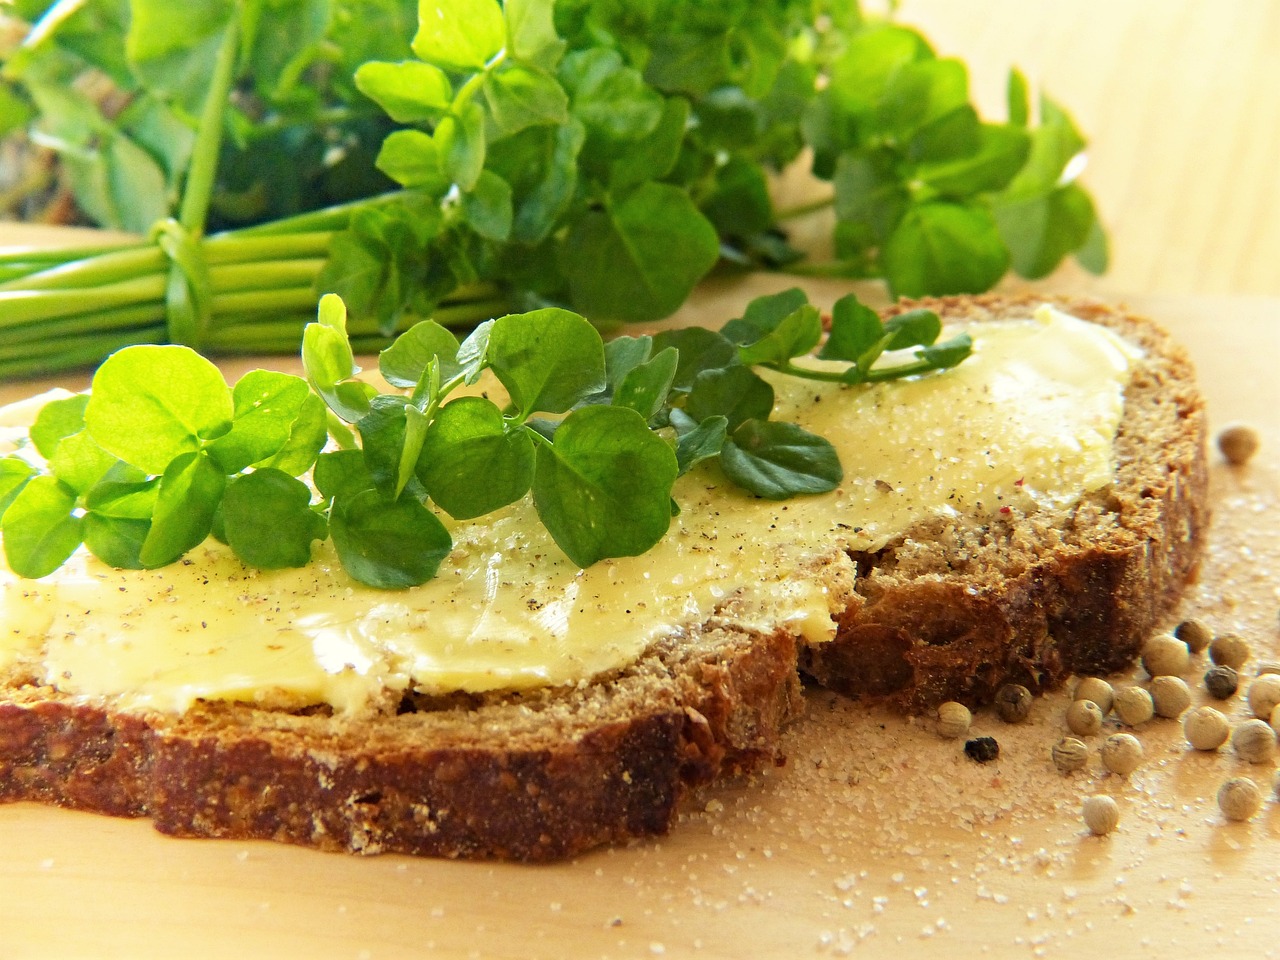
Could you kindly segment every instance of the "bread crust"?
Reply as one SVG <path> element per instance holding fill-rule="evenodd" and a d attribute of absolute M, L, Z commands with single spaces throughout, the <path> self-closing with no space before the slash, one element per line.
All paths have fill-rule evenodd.
<path fill-rule="evenodd" d="M 1063 309 L 1115 329 L 1148 352 L 1128 390 L 1118 447 L 1117 483 L 1059 516 L 999 517 L 965 526 L 938 521 L 920 525 L 882 551 L 854 556 L 858 575 L 840 616 L 836 640 L 800 649 L 789 632 L 760 633 L 720 619 L 665 640 L 620 674 L 577 687 L 429 704 L 402 703 L 402 713 L 355 721 L 317 711 L 291 713 L 229 703 L 202 703 L 184 715 L 131 711 L 68 696 L 29 677 L 11 677 L 0 705 L 0 801 L 32 800 L 121 816 L 150 817 L 159 831 L 176 836 L 276 840 L 336 851 L 539 861 L 568 857 L 598 845 L 666 833 L 689 789 L 777 762 L 780 731 L 802 706 L 798 670 L 849 695 L 914 711 L 951 699 L 982 703 L 1010 679 L 1043 690 L 1073 673 L 1104 673 L 1123 667 L 1171 609 L 1197 566 L 1208 519 L 1204 412 L 1186 356 L 1154 324 L 1100 304 L 1062 300 Z M 1043 298 L 975 297 L 923 301 L 950 318 L 984 319 L 1025 313 Z"/>

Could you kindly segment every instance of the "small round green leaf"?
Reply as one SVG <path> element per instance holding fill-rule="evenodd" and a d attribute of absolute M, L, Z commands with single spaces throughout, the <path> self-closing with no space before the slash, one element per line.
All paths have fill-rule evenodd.
<path fill-rule="evenodd" d="M 828 441 L 794 424 L 774 421 L 749 420 L 737 428 L 725 443 L 720 455 L 720 463 L 726 475 L 737 484 L 760 497 L 778 500 L 801 494 L 815 494 L 833 490 L 843 480 L 843 472 L 837 452 Z"/>
<path fill-rule="evenodd" d="M 400 589 L 417 585 L 431 579 L 452 547 L 452 540 L 446 528 L 435 515 L 415 500 L 404 498 L 391 503 L 374 490 L 365 490 L 348 499 L 336 499 L 330 515 L 330 533 L 341 562 L 347 573 L 358 581 L 374 587 Z"/>
<path fill-rule="evenodd" d="M 603 340 L 591 323 L 577 314 L 558 308 L 544 308 L 527 313 L 502 317 L 496 320 L 488 339 L 488 362 L 524 418 L 535 412 L 560 413 L 567 411 L 580 399 L 604 389 L 606 383 Z"/>
<path fill-rule="evenodd" d="M 227 476 L 210 458 L 199 453 L 188 453 L 174 459 L 160 479 L 151 528 L 139 553 L 139 562 L 148 567 L 163 566 L 176 560 L 205 539 L 211 530 L 214 515 L 225 489 Z"/>
<path fill-rule="evenodd" d="M 671 517 L 671 489 L 678 472 L 675 453 L 667 443 L 649 429 L 644 419 L 632 409 L 609 406 L 588 406 L 574 412 L 559 425 L 552 445 L 538 443 L 533 490 L 536 508 L 545 526 L 569 559 L 583 568 L 605 558 L 640 555 L 652 547 L 667 532 Z"/>
<path fill-rule="evenodd" d="M 488 400 L 480 397 L 462 397 L 443 406 L 429 428 L 417 464 L 417 475 L 433 500 L 456 519 L 469 519 L 487 514 L 523 497 L 532 483 L 534 463 L 533 440 L 524 428 L 507 426 L 498 407 Z"/>
<path fill-rule="evenodd" d="M 325 536 L 325 520 L 310 507 L 311 493 L 306 484 L 280 471 L 267 468 L 234 478 L 228 485 L 222 501 L 223 531 L 226 541 L 240 559 L 249 565 L 263 569 L 273 569 L 304 566 L 311 558 L 311 542 Z"/>
<path fill-rule="evenodd" d="M 37 476 L 28 481 L 4 513 L 2 526 L 4 551 L 9 568 L 20 576 L 35 579 L 43 577 L 58 569 L 71 555 L 82 542 L 82 519 L 74 515 L 75 497 L 72 491 L 51 476 Z"/>
<path fill-rule="evenodd" d="M 462 71 L 480 70 L 503 48 L 507 40 L 505 19 L 497 0 L 418 0 L 418 30 L 412 42 L 413 52 L 421 59 L 449 70 Z"/>
<path fill-rule="evenodd" d="M 93 378 L 91 396 L 85 410 L 85 424 L 97 444 L 118 458 L 151 474 L 162 474 L 174 457 L 197 450 L 203 440 L 219 436 L 229 428 L 233 413 L 232 394 L 217 366 L 187 347 L 169 345 L 139 345 L 116 352 L 101 365 Z"/>

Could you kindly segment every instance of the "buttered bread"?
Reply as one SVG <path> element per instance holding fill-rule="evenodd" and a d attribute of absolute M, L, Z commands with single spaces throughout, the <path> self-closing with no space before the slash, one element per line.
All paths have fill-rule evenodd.
<path fill-rule="evenodd" d="M 84 555 L 41 582 L 3 575 L 1 661 L 8 687 L 0 709 L 0 795 L 151 818 L 175 835 L 267 837 L 332 849 L 543 859 L 667 828 L 686 789 L 771 760 L 782 724 L 800 707 L 799 671 L 853 695 L 919 710 L 948 698 L 983 703 L 1007 680 L 1047 687 L 1072 672 L 1120 667 L 1168 612 L 1198 559 L 1206 519 L 1203 409 L 1185 356 L 1151 323 L 1099 305 L 988 297 L 946 299 L 929 304 L 975 340 L 974 354 L 954 371 L 857 389 L 776 378 L 779 413 L 830 440 L 839 449 L 846 480 L 832 493 L 777 502 L 755 499 L 696 469 L 676 484 L 682 511 L 654 551 L 577 570 L 519 503 L 484 521 L 449 522 L 455 545 L 436 579 L 410 591 L 383 592 L 352 583 L 322 548 L 306 569 L 252 572 L 212 541 L 179 565 L 154 571 L 115 571 Z"/>

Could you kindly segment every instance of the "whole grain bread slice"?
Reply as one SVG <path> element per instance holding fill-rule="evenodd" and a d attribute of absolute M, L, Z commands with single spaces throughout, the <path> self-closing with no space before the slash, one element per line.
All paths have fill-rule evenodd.
<path fill-rule="evenodd" d="M 986 517 L 923 522 L 877 552 L 854 555 L 858 576 L 835 641 L 802 650 L 802 669 L 816 681 L 848 695 L 916 711 L 953 699 L 972 704 L 990 702 L 1001 685 L 1014 681 L 1037 691 L 1056 686 L 1071 674 L 1110 673 L 1133 661 L 1144 639 L 1167 617 L 1197 569 L 1209 520 L 1205 409 L 1188 356 L 1160 327 L 1123 309 L 1077 298 L 1055 301 L 1066 312 L 1109 328 L 1144 350 L 1126 390 L 1124 413 L 1115 442 L 1116 481 L 1065 510 L 1042 510 L 1028 516 L 1013 507 Z M 951 320 L 981 321 L 1028 315 L 1045 298 L 992 296 L 946 298 L 898 304 L 894 312 L 925 305 Z"/>
<path fill-rule="evenodd" d="M 162 832 L 176 836 L 274 839 L 328 850 L 538 860 L 568 857 L 597 845 L 665 833 L 690 788 L 753 770 L 776 759 L 780 730 L 803 707 L 798 669 L 845 693 L 916 710 L 950 698 L 983 703 L 1008 679 L 1043 689 L 1073 672 L 1104 672 L 1122 666 L 1169 613 L 1198 560 L 1207 521 L 1204 410 L 1185 355 L 1156 326 L 1120 310 L 1075 301 L 1059 304 L 1076 315 L 1111 327 L 1146 351 L 1126 394 L 1115 483 L 1066 511 L 923 523 L 873 555 L 855 555 L 857 580 L 839 579 L 841 613 L 836 640 L 803 648 L 788 629 L 761 630 L 734 619 L 732 600 L 706 624 L 693 625 L 655 643 L 639 661 L 616 674 L 573 686 L 521 694 L 402 699 L 377 717 L 349 718 L 316 708 L 292 712 L 232 703 L 204 703 L 179 716 L 64 695 L 28 668 L 11 669 L 0 693 L 0 800 L 32 800 L 122 816 L 147 816 Z M 950 318 L 979 320 L 1028 314 L 1038 300 L 981 296 L 927 302 Z"/>

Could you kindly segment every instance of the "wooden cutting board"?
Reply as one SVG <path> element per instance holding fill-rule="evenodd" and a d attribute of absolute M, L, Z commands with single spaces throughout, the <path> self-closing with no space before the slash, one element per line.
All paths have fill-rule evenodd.
<path fill-rule="evenodd" d="M 1013 727 L 980 713 L 974 728 L 1001 740 L 1001 759 L 986 767 L 965 760 L 957 742 L 938 739 L 930 722 L 885 714 L 814 691 L 807 714 L 788 734 L 785 765 L 762 776 L 692 797 L 671 837 L 540 867 L 328 855 L 265 843 L 172 840 L 153 833 L 149 825 L 22 804 L 0 807 L 0 955 L 7 957 L 283 956 L 330 957 L 652 957 L 929 956 L 936 950 L 964 956 L 1156 955 L 1176 946 L 1183 951 L 1229 950 L 1235 956 L 1274 956 L 1280 920 L 1280 802 L 1270 799 L 1252 823 L 1228 824 L 1218 815 L 1214 795 L 1221 780 L 1243 772 L 1269 784 L 1275 767 L 1251 767 L 1230 756 L 1188 752 L 1175 721 L 1156 721 L 1139 730 L 1147 763 L 1127 779 L 1089 771 L 1063 778 L 1048 761 L 1049 746 L 1062 734 L 1063 695 L 1037 700 L 1030 724 Z M 1163 320 L 1196 358 L 1215 424 L 1242 418 L 1262 428 L 1264 449 L 1248 468 L 1213 467 L 1214 526 L 1211 553 L 1184 609 L 1249 637 L 1257 656 L 1280 659 L 1280 390 L 1271 370 L 1280 353 L 1280 299 L 1146 297 L 1133 305 Z M 717 324 L 752 294 L 779 287 L 779 278 L 757 277 L 706 288 L 685 315 Z M 1084 833 L 1078 809 L 1083 795 L 1112 794 L 1123 810 L 1119 831 L 1103 840 Z M 835 288 L 817 284 L 814 299 L 829 303 Z M 0 385 L 0 401 L 32 388 Z"/>

